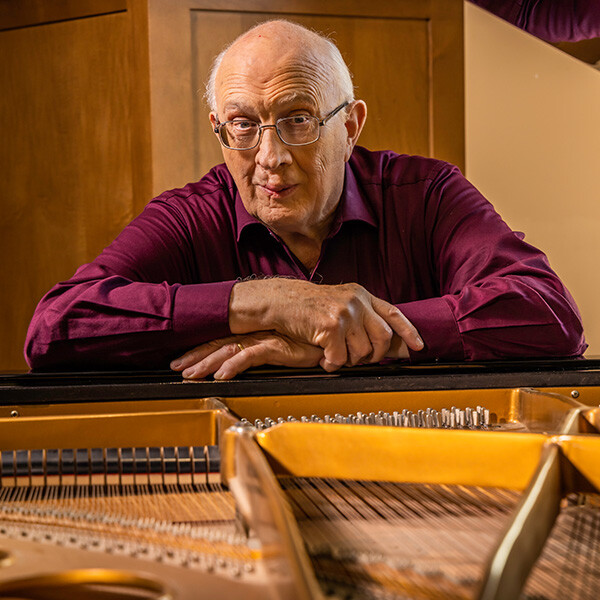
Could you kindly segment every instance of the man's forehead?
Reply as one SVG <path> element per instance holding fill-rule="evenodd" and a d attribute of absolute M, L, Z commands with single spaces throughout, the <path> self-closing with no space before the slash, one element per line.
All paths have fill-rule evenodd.
<path fill-rule="evenodd" d="M 240 64 L 233 60 L 223 64 L 217 77 L 215 92 L 220 105 L 226 107 L 239 107 L 261 101 L 282 106 L 301 105 L 308 108 L 319 108 L 327 94 L 326 78 L 322 67 L 317 64 L 299 60 L 294 56 L 288 60 L 282 59 L 271 63 L 246 61 Z"/>
<path fill-rule="evenodd" d="M 309 94 L 304 90 L 298 89 L 279 94 L 273 97 L 273 103 L 282 108 L 292 107 L 318 108 L 318 101 L 314 94 Z M 226 110 L 245 110 L 255 108 L 251 95 L 247 94 L 240 90 L 237 90 L 231 94 L 225 93 L 223 96 L 223 108 Z"/>

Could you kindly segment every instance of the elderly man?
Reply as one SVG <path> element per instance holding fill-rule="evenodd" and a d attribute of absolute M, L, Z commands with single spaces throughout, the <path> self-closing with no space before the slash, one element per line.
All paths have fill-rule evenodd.
<path fill-rule="evenodd" d="M 387 358 L 466 360 L 538 355 L 578 355 L 585 349 L 580 318 L 572 298 L 548 265 L 545 256 L 508 228 L 485 199 L 450 165 L 436 160 L 366 150 L 355 146 L 366 118 L 366 103 L 354 99 L 351 77 L 337 48 L 327 39 L 286 21 L 271 21 L 247 31 L 216 59 L 208 86 L 211 125 L 223 151 L 225 163 L 214 168 L 201 181 L 158 196 L 93 263 L 81 267 L 70 281 L 58 284 L 40 302 L 30 327 L 25 350 L 32 367 L 160 367 L 169 365 L 187 378 L 227 379 L 252 366 L 264 364 L 307 367 L 321 365 L 327 372 L 358 363 L 375 363 Z"/>

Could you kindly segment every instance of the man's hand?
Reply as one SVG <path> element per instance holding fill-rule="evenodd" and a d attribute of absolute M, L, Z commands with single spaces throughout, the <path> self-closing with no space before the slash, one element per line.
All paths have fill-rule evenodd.
<path fill-rule="evenodd" d="M 361 286 L 354 283 L 335 285 L 318 285 L 305 281 L 281 278 L 240 282 L 235 285 L 231 294 L 229 318 L 232 333 L 241 334 L 263 330 L 274 330 L 294 340 L 322 348 L 323 356 L 319 364 L 327 371 L 333 371 L 345 365 L 378 362 L 390 353 L 395 357 L 407 355 L 406 348 L 402 349 L 402 341 L 410 349 L 417 351 L 423 349 L 423 343 L 412 323 L 394 306 L 374 296 Z M 401 338 L 392 345 L 394 334 Z"/>
<path fill-rule="evenodd" d="M 196 347 L 171 363 L 171 368 L 177 371 L 183 371 L 182 376 L 187 379 L 200 379 L 214 373 L 215 379 L 223 380 L 230 379 L 249 368 L 266 364 L 293 367 L 313 367 L 319 364 L 323 356 L 323 350 L 318 347 L 292 340 L 275 332 L 257 332 L 252 334 L 232 336 L 211 341 Z"/>

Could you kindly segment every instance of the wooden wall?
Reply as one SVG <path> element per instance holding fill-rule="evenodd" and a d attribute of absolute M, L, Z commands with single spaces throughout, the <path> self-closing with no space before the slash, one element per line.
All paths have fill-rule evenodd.
<path fill-rule="evenodd" d="M 464 166 L 464 143 L 462 0 L 331 0 L 327 3 L 313 0 L 101 0 L 26 0 L 0 3 L 0 132 L 1 274 L 4 285 L 0 299 L 0 370 L 25 369 L 22 350 L 26 329 L 37 301 L 55 282 L 69 278 L 79 265 L 93 259 L 153 195 L 201 177 L 211 166 L 222 161 L 219 145 L 210 130 L 203 98 L 205 78 L 212 60 L 224 45 L 256 22 L 282 16 L 327 33 L 338 43 L 355 76 L 357 95 L 368 102 L 369 118 L 360 142 L 368 147 L 437 156 Z"/>

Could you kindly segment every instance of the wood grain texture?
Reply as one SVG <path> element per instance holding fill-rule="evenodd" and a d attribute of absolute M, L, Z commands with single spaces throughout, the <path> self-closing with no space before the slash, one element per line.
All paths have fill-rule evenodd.
<path fill-rule="evenodd" d="M 86 17 L 112 13 L 126 10 L 127 0 L 0 0 L 0 30 L 19 28 Z"/>
<path fill-rule="evenodd" d="M 79 265 L 90 260 L 107 245 L 133 216 L 130 119 L 129 97 L 131 84 L 127 60 L 130 50 L 127 18 L 125 13 L 1 32 L 0 53 L 3 57 L 0 74 L 0 128 L 3 133 L 0 146 L 2 220 L 0 226 L 3 292 L 0 301 L 3 334 L 0 346 L 0 365 L 4 370 L 25 367 L 22 350 L 26 328 L 38 299 L 54 284 L 71 276 Z"/>

